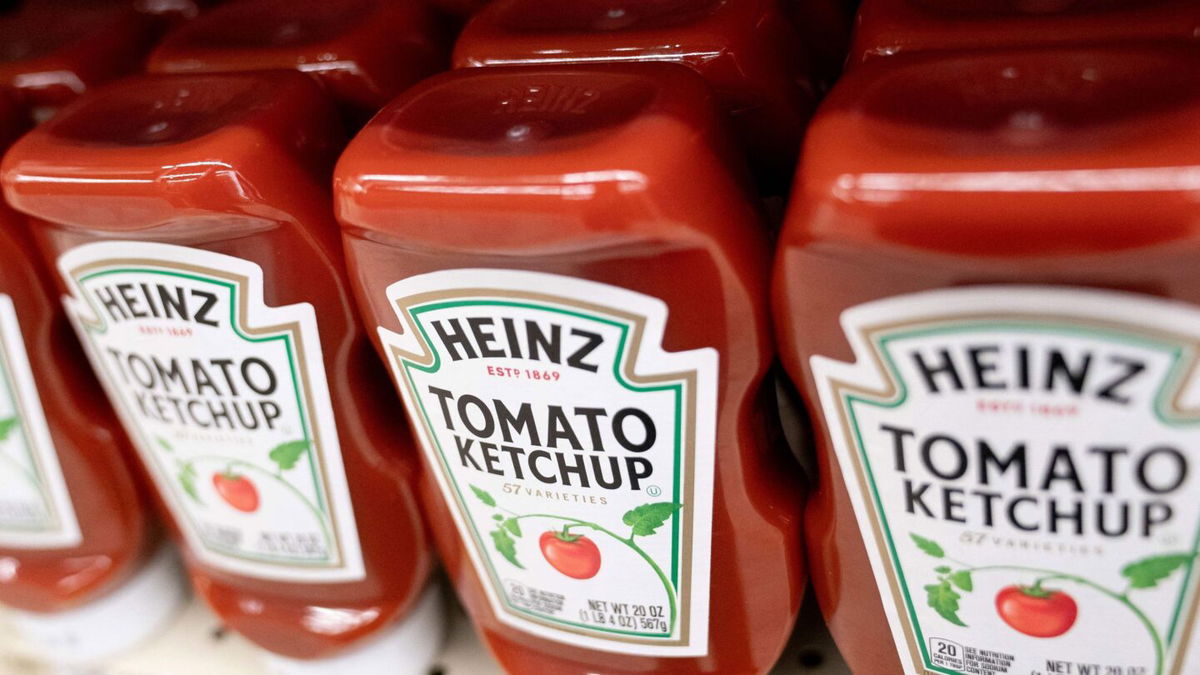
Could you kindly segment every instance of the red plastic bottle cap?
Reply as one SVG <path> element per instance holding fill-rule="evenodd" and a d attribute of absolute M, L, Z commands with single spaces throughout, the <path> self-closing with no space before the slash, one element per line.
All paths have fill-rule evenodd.
<path fill-rule="evenodd" d="M 0 15 L 0 83 L 17 91 L 25 104 L 39 121 L 47 118 L 58 108 L 93 86 L 139 69 L 145 55 L 157 37 L 162 20 L 134 11 L 132 6 L 122 2 L 84 2 L 28 2 L 15 12 Z"/>
<path fill-rule="evenodd" d="M 170 33 L 151 55 L 147 67 L 150 72 L 171 73 L 220 72 L 275 69 L 293 69 L 313 75 L 350 114 L 354 120 L 363 120 L 412 83 L 444 67 L 448 46 L 432 13 L 417 0 L 237 0 L 218 7 Z"/>
<path fill-rule="evenodd" d="M 551 0 L 496 0 L 473 18 L 460 35 L 454 54 L 455 66 L 535 65 L 637 61 L 681 63 L 701 74 L 713 88 L 753 160 L 766 171 L 788 176 L 814 100 L 814 79 L 799 39 L 775 0 L 580 0 L 568 3 Z"/>
<path fill-rule="evenodd" d="M 237 195 L 224 195 L 219 187 L 226 166 L 262 166 L 250 158 L 262 151 L 262 138 L 270 139 L 275 147 L 293 150 L 311 167 L 328 161 L 338 149 L 328 136 L 337 125 L 330 105 L 307 79 L 289 72 L 243 74 L 131 77 L 98 90 L 25 138 L 5 156 L 6 198 L 15 208 L 50 222 L 133 230 L 174 219 L 178 209 L 194 205 L 215 213 L 246 199 Z M 318 141 L 297 145 L 288 134 L 297 124 L 313 126 L 304 138 Z M 45 157 L 59 157 L 64 161 L 46 162 Z M 114 209 L 125 217 L 113 217 Z"/>
<path fill-rule="evenodd" d="M 861 6 L 848 62 L 854 64 L 876 57 L 916 51 L 1069 45 L 1086 46 L 1141 41 L 1200 42 L 1200 3 L 1185 0 L 865 0 Z"/>
<path fill-rule="evenodd" d="M 352 142 L 338 164 L 339 213 L 346 222 L 387 230 L 402 224 L 406 237 L 429 236 L 445 244 L 483 250 L 569 242 L 587 229 L 582 212 L 619 208 L 622 220 L 630 220 L 629 210 L 644 209 L 647 220 L 665 203 L 686 204 L 700 175 L 726 174 L 740 163 L 724 140 L 715 105 L 702 80 L 676 66 L 642 64 L 638 66 L 584 66 L 537 69 L 511 68 L 455 71 L 424 81 L 379 114 Z M 555 227 L 540 227 L 534 221 L 519 229 L 491 227 L 515 208 L 539 213 L 538 222 L 560 213 Z M 655 204 L 629 198 L 634 193 L 654 194 Z M 414 219 L 396 219 L 397 207 L 420 215 Z M 440 223 L 450 211 L 459 227 L 447 228 Z M 680 147 L 695 148 L 694 156 L 683 157 Z"/>
<path fill-rule="evenodd" d="M 883 62 L 843 79 L 810 130 L 803 175 L 798 176 L 796 209 L 824 214 L 806 225 L 810 235 L 874 240 L 974 255 L 1005 256 L 1047 254 L 1057 250 L 1093 250 L 1151 243 L 1178 235 L 1195 221 L 1190 167 L 1200 143 L 1198 78 L 1200 62 L 1189 49 L 1129 49 L 1101 50 L 1027 50 L 947 56 L 930 54 Z M 1153 192 L 1154 200 L 1130 198 Z"/>

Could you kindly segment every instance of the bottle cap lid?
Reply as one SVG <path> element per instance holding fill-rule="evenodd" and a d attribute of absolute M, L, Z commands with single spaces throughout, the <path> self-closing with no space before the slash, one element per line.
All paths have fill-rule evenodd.
<path fill-rule="evenodd" d="M 398 673 L 418 673 L 428 671 L 438 657 L 446 632 L 445 604 L 440 585 L 432 582 L 408 614 L 364 641 L 329 658 L 305 660 L 268 654 L 266 658 L 268 672 L 272 675 L 342 675 L 346 673 L 357 675 L 394 675 Z"/>
<path fill-rule="evenodd" d="M 114 591 L 83 606 L 55 613 L 12 612 L 13 622 L 24 642 L 48 660 L 65 665 L 87 664 L 115 656 L 132 648 L 163 629 L 182 609 L 188 596 L 187 588 L 177 554 L 165 544 L 135 575 Z"/>

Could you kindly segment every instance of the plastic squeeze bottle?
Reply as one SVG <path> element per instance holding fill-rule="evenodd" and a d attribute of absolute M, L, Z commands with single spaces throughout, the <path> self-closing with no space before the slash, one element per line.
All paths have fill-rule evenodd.
<path fill-rule="evenodd" d="M 21 214 L 0 205 L 0 245 L 5 261 L 0 267 L 0 599 L 24 641 L 46 659 L 59 664 L 92 664 L 131 648 L 161 630 L 182 606 L 187 591 L 176 556 L 166 548 L 146 493 L 138 485 L 130 446 L 77 344 Z M 8 97 L 0 99 L 0 147 L 6 148 L 26 126 L 25 112 Z"/>
<path fill-rule="evenodd" d="M 445 66 L 449 49 L 441 27 L 432 12 L 420 0 L 231 0 L 169 33 L 148 58 L 147 70 L 160 73 L 203 73 L 285 69 L 309 73 L 335 99 L 352 125 L 361 124 L 404 88 Z"/>
<path fill-rule="evenodd" d="M 929 55 L 876 60 L 853 71 L 835 87 L 809 133 L 778 255 L 775 285 L 776 317 L 784 363 L 808 401 L 818 443 L 821 480 L 805 516 L 814 586 L 834 637 L 854 673 L 1099 672 L 1200 673 L 1196 564 L 1200 511 L 1196 439 L 1200 421 L 1196 359 L 1200 333 L 1197 219 L 1200 60 L 1192 48 L 1041 49 Z"/>
<path fill-rule="evenodd" d="M 536 66 L 564 63 L 669 62 L 684 65 L 703 75 L 716 94 L 759 179 L 770 192 L 789 184 L 803 130 L 814 105 L 816 87 L 807 52 L 777 0 L 579 0 L 567 3 L 550 0 L 495 0 L 474 16 L 461 33 L 452 58 L 456 67 L 521 65 Z"/>
<path fill-rule="evenodd" d="M 1195 45 L 1200 39 L 1200 5 L 1190 0 L 863 0 L 859 12 L 848 62 L 852 65 L 875 57 L 930 50 L 969 50 L 1014 47 L 1096 45 L 1142 42 L 1172 42 Z"/>
<path fill-rule="evenodd" d="M 508 672 L 762 673 L 771 667 L 789 635 L 806 576 L 798 542 L 803 489 L 775 431 L 773 389 L 763 381 L 773 355 L 766 314 L 767 237 L 705 82 L 689 70 L 668 64 L 459 69 L 419 84 L 379 114 L 351 143 L 335 170 L 336 203 L 357 300 L 405 403 L 425 457 L 424 504 L 449 575 L 492 652 Z"/>
<path fill-rule="evenodd" d="M 140 69 L 144 58 L 166 24 L 166 18 L 136 11 L 132 3 L 68 0 L 59 2 L 25 2 L 15 11 L 0 15 L 0 85 L 14 91 L 35 121 L 44 121 L 65 104 L 92 87 Z"/>
<path fill-rule="evenodd" d="M 2 175 L 8 202 L 30 215 L 47 256 L 57 269 L 75 327 L 182 538 L 196 588 L 229 626 L 276 656 L 277 672 L 345 669 L 371 673 L 424 668 L 433 657 L 440 632 L 438 597 L 424 590 L 433 561 L 412 493 L 417 467 L 409 435 L 393 411 L 396 404 L 352 307 L 326 180 L 343 138 L 336 111 L 313 81 L 296 72 L 138 77 L 95 91 L 20 141 L 7 155 Z"/>

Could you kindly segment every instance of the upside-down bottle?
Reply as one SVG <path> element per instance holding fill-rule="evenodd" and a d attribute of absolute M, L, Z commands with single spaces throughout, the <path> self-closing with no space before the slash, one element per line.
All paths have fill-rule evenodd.
<path fill-rule="evenodd" d="M 630 62 L 669 62 L 682 64 L 703 75 L 715 93 L 760 180 L 770 189 L 788 184 L 805 125 L 815 101 L 814 79 L 805 50 L 777 0 L 578 0 L 568 3 L 551 0 L 495 0 L 473 17 L 456 42 L 453 58 L 455 66 L 543 66 L 549 64 Z"/>
<path fill-rule="evenodd" d="M 277 69 L 299 70 L 315 78 L 337 102 L 351 124 L 361 124 L 394 96 L 417 80 L 445 67 L 449 46 L 435 17 L 421 0 L 232 0 L 169 33 L 151 54 L 146 67 L 150 72 L 167 73 L 229 72 Z"/>
<path fill-rule="evenodd" d="M 181 607 L 187 591 L 176 557 L 164 544 L 147 495 L 138 487 L 131 448 L 81 353 L 21 215 L 0 206 L 0 246 L 5 262 L 0 267 L 0 603 L 9 609 L 19 633 L 30 648 L 57 664 L 90 664 L 130 649 L 162 629 Z M 8 98 L 0 100 L 0 146 L 7 147 L 25 125 L 24 111 Z"/>
<path fill-rule="evenodd" d="M 425 506 L 447 570 L 493 654 L 509 672 L 590 672 L 761 673 L 770 668 L 789 636 L 806 574 L 798 543 L 804 489 L 776 432 L 773 390 L 764 380 L 773 356 L 766 309 L 768 239 L 704 81 L 689 70 L 668 64 L 459 69 L 419 84 L 379 114 L 349 145 L 335 172 L 335 197 L 356 298 L 404 399 L 426 458 Z"/>
<path fill-rule="evenodd" d="M 1047 46 L 1094 45 L 1140 42 L 1171 42 L 1196 45 L 1200 40 L 1200 5 L 1190 0 L 864 0 L 859 11 L 848 63 L 852 65 L 877 57 L 921 51 Z"/>
<path fill-rule="evenodd" d="M 60 281 L 74 326 L 181 535 L 195 587 L 229 626 L 273 654 L 278 672 L 389 672 L 426 667 L 438 645 L 439 607 L 435 593 L 424 588 L 433 562 L 412 493 L 417 461 L 407 430 L 394 414 L 394 397 L 352 308 L 326 181 L 343 137 L 335 110 L 312 80 L 290 71 L 247 74 L 137 77 L 94 91 L 17 143 L 6 156 L 3 173 L 6 198 L 29 216 Z"/>
<path fill-rule="evenodd" d="M 145 56 L 165 24 L 163 17 L 136 11 L 132 3 L 66 0 L 62 2 L 25 2 L 15 11 L 0 15 L 0 85 L 15 91 L 33 119 L 40 121 L 47 119 L 58 109 L 91 87 L 140 69 Z"/>
<path fill-rule="evenodd" d="M 784 363 L 809 403 L 818 444 L 821 479 L 805 516 L 814 587 L 837 643 L 855 673 L 1200 673 L 1196 534 L 1200 531 L 1200 370 L 1200 203 L 1200 57 L 1193 48 L 1039 49 L 903 56 L 866 63 L 839 82 L 811 127 L 777 258 L 776 317 Z"/>

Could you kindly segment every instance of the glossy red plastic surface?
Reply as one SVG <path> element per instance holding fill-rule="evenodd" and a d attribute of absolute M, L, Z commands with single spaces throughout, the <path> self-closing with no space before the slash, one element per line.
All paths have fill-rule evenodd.
<path fill-rule="evenodd" d="M 131 3 L 79 1 L 61 2 L 28 2 L 14 12 L 0 15 L 0 84 L 17 91 L 23 103 L 34 110 L 40 120 L 89 88 L 120 76 L 140 70 L 143 58 L 157 38 L 162 25 L 160 18 L 135 11 Z"/>
<path fill-rule="evenodd" d="M 142 564 L 160 537 L 152 510 L 134 475 L 131 450 L 72 332 L 21 215 L 6 207 L 0 207 L 0 251 L 4 251 L 4 264 L 0 266 L 0 292 L 9 296 L 14 304 L 38 394 L 81 533 L 82 543 L 70 548 L 38 549 L 0 549 L 0 564 L 6 571 L 0 578 L 0 604 L 38 612 L 54 612 L 83 605 L 120 586 Z M 24 128 L 23 112 L 7 98 L 0 100 L 0 147 L 7 147 Z"/>
<path fill-rule="evenodd" d="M 363 580 L 343 583 L 286 583 L 236 575 L 200 564 L 190 555 L 189 565 L 196 587 L 228 625 L 270 651 L 299 658 L 322 657 L 383 627 L 410 607 L 424 586 L 433 561 L 413 497 L 417 469 L 407 430 L 395 414 L 395 399 L 352 308 L 328 186 L 328 172 L 342 139 L 335 111 L 310 79 L 292 72 L 249 74 L 134 77 L 94 92 L 17 143 L 6 158 L 3 174 L 7 199 L 17 208 L 33 216 L 37 234 L 51 261 L 80 243 L 112 239 L 165 242 L 218 252 L 252 261 L 264 270 L 264 300 L 269 307 L 310 302 L 316 311 L 326 372 L 366 570 Z"/>
<path fill-rule="evenodd" d="M 345 151 L 335 174 L 335 192 L 355 294 L 370 327 L 401 328 L 383 290 L 395 280 L 430 271 L 459 268 L 506 268 L 567 275 L 623 287 L 662 299 L 670 309 L 662 349 L 672 352 L 712 346 L 720 352 L 709 652 L 705 657 L 670 658 L 622 655 L 551 642 L 505 625 L 495 616 L 437 486 L 426 483 L 423 499 L 447 570 L 490 649 L 509 672 L 589 673 L 594 672 L 750 673 L 767 671 L 782 650 L 798 608 L 806 573 L 798 542 L 804 487 L 777 434 L 773 391 L 765 378 L 773 356 L 766 307 L 768 252 L 765 229 L 735 168 L 740 160 L 724 138 L 713 103 L 701 78 L 673 65 L 635 65 L 468 69 L 437 76 L 410 90 L 373 120 Z"/>
<path fill-rule="evenodd" d="M 1200 210 L 1196 206 L 1200 152 L 1200 56 L 1192 49 L 1048 49 L 952 55 L 918 55 L 873 61 L 850 73 L 838 84 L 812 125 L 779 248 L 774 292 L 778 331 L 784 363 L 813 411 L 821 480 L 805 516 L 815 592 L 840 649 L 854 673 L 888 675 L 902 671 L 852 507 L 820 410 L 808 360 L 814 354 L 854 361 L 838 319 L 845 309 L 871 300 L 930 289 L 988 283 L 1057 284 L 1114 289 L 1199 303 Z"/>
<path fill-rule="evenodd" d="M 225 72 L 276 69 L 292 69 L 310 74 L 325 86 L 329 93 L 359 121 L 364 120 L 404 88 L 444 67 L 449 46 L 431 12 L 419 0 L 237 0 L 219 6 L 170 33 L 152 53 L 147 66 L 149 72 L 174 73 Z"/>
<path fill-rule="evenodd" d="M 1188 0 L 864 0 L 859 11 L 849 63 L 859 63 L 875 57 L 927 50 L 980 49 L 1014 47 L 1103 45 L 1142 41 L 1200 43 L 1200 4 Z"/>
<path fill-rule="evenodd" d="M 580 0 L 567 3 L 554 0 L 495 0 L 468 23 L 454 48 L 455 67 L 620 62 L 671 62 L 686 65 L 702 75 L 711 85 L 754 163 L 764 171 L 789 179 L 804 127 L 815 101 L 813 77 L 801 42 L 776 0 L 622 0 L 615 2 Z"/>

